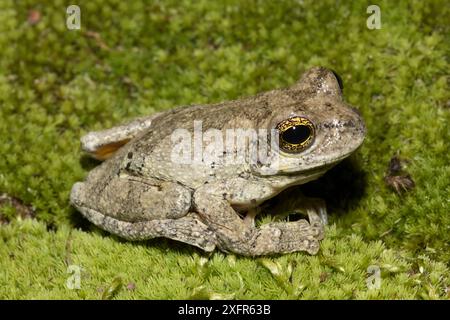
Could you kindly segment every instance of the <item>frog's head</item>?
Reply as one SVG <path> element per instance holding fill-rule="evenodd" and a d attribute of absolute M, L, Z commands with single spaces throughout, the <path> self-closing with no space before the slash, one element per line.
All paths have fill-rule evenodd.
<path fill-rule="evenodd" d="M 309 172 L 313 175 L 320 175 L 356 150 L 362 144 L 365 134 L 365 126 L 360 114 L 344 102 L 342 96 L 342 82 L 335 73 L 325 68 L 315 67 L 306 72 L 296 84 L 287 90 L 290 97 L 294 97 L 295 103 L 291 101 L 287 104 L 280 104 L 267 124 L 270 128 L 274 129 L 279 141 L 276 153 L 276 161 L 270 162 L 266 168 L 269 169 L 267 174 L 303 174 Z"/>

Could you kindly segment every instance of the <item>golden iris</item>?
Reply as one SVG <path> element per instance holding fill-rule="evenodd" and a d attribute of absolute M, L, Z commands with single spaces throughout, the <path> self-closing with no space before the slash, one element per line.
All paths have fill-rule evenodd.
<path fill-rule="evenodd" d="M 312 142 L 314 138 L 315 130 L 314 126 L 311 121 L 306 118 L 297 116 L 281 121 L 275 128 L 279 131 L 279 144 L 281 149 L 287 152 L 291 152 L 296 153 L 300 152 L 306 149 Z"/>

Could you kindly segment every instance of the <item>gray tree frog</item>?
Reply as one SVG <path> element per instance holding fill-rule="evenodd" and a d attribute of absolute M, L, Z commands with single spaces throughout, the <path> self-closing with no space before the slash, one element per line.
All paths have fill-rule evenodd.
<path fill-rule="evenodd" d="M 307 214 L 308 218 L 289 222 L 274 222 L 255 227 L 254 218 L 263 202 L 275 196 L 288 187 L 305 183 L 318 178 L 333 166 L 354 152 L 363 142 L 365 135 L 365 125 L 359 113 L 343 101 L 341 84 L 333 72 L 323 67 L 314 67 L 306 72 L 299 81 L 287 88 L 268 91 L 252 97 L 210 105 L 197 105 L 181 107 L 135 120 L 129 123 L 107 130 L 89 133 L 81 139 L 83 149 L 96 158 L 104 161 L 90 172 L 85 181 L 74 183 L 69 200 L 88 220 L 104 230 L 130 240 L 139 240 L 164 237 L 184 242 L 207 251 L 220 250 L 246 256 L 255 256 L 303 251 L 316 255 L 319 249 L 319 242 L 323 237 L 327 210 L 322 200 L 304 198 L 298 210 Z M 235 160 L 241 149 L 236 142 L 246 138 L 246 142 L 239 146 L 256 147 L 267 146 L 264 161 L 247 154 Z M 205 161 L 204 150 L 214 151 L 213 161 Z M 175 150 L 184 151 L 183 161 L 178 161 Z M 238 132 L 252 133 L 242 138 Z M 198 131 L 206 136 L 195 136 Z M 182 134 L 191 136 L 183 140 Z M 236 135 L 228 138 L 230 132 Z"/>

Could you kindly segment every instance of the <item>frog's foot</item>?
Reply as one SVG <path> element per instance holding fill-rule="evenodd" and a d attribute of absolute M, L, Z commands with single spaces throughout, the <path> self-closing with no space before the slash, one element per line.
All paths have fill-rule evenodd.
<path fill-rule="evenodd" d="M 249 227 L 255 227 L 255 219 L 256 217 L 260 212 L 259 208 L 252 208 L 247 211 L 246 215 L 243 220 L 245 224 Z"/>
<path fill-rule="evenodd" d="M 136 119 L 126 124 L 100 131 L 90 132 L 81 138 L 81 145 L 82 149 L 95 159 L 104 160 L 110 157 L 120 148 L 140 133 L 150 127 L 154 119 L 162 113 L 157 113 L 150 116 Z"/>
<path fill-rule="evenodd" d="M 308 215 L 309 223 L 313 226 L 320 230 L 319 240 L 322 240 L 324 236 L 324 226 L 328 224 L 328 217 L 327 212 L 326 205 L 324 200 L 319 198 L 313 198 L 303 197 L 300 204 L 298 205 L 294 211 L 294 213 L 304 213 Z"/>
<path fill-rule="evenodd" d="M 317 224 L 320 219 L 312 214 L 311 224 L 305 220 L 301 220 L 293 222 L 279 222 L 267 224 L 257 228 L 250 226 L 243 221 L 228 202 L 220 197 L 209 194 L 208 191 L 197 190 L 194 194 L 194 202 L 197 212 L 204 223 L 216 234 L 218 247 L 222 250 L 228 251 L 247 256 L 255 256 L 294 252 L 299 251 L 305 251 L 311 254 L 316 254 L 319 249 L 319 240 L 323 238 L 323 228 L 321 223 Z"/>
<path fill-rule="evenodd" d="M 258 238 L 254 240 L 255 246 L 258 252 L 257 255 L 262 255 L 274 253 L 286 253 L 300 251 L 305 251 L 314 256 L 319 250 L 319 240 L 323 239 L 323 235 L 322 228 L 314 226 L 303 219 L 295 222 L 281 222 L 271 223 L 261 226 L 258 233 Z"/>
<path fill-rule="evenodd" d="M 194 213 L 188 215 L 178 219 L 161 219 L 148 221 L 132 222 L 121 221 L 103 214 L 95 210 L 85 207 L 78 208 L 87 219 L 97 226 L 111 233 L 131 241 L 146 240 L 159 237 L 168 238 L 195 246 L 207 252 L 214 251 L 216 244 L 216 238 L 214 233 L 204 224 L 197 219 Z"/>
<path fill-rule="evenodd" d="M 326 225 L 328 224 L 328 216 L 326 206 L 326 204 L 324 200 L 319 198 L 305 198 L 303 208 L 306 212 L 308 215 L 310 219 L 310 221 L 318 216 L 321 220 L 317 222 L 323 223 L 321 224 Z"/>
<path fill-rule="evenodd" d="M 99 179 L 94 175 L 88 177 L 87 182 L 81 182 L 75 183 L 72 189 L 70 199 L 72 204 L 76 207 L 87 207 L 103 213 L 111 217 L 121 221 L 134 222 L 161 219 L 174 219 L 183 217 L 187 214 L 191 205 L 191 192 L 179 184 L 155 179 L 138 177 L 122 174 L 119 176 L 114 176 L 110 179 Z"/>

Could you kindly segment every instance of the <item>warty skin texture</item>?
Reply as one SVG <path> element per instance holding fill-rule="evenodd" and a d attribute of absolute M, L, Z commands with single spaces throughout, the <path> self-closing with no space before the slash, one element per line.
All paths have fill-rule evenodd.
<path fill-rule="evenodd" d="M 211 251 L 216 247 L 224 251 L 251 256 L 303 251 L 315 254 L 319 248 L 319 242 L 323 237 L 323 220 L 326 215 L 325 204 L 321 201 L 305 198 L 302 207 L 297 209 L 308 215 L 310 221 L 280 222 L 267 224 L 257 228 L 253 224 L 254 213 L 260 204 L 276 195 L 289 186 L 306 183 L 319 177 L 329 169 L 356 150 L 364 140 L 365 132 L 364 123 L 358 112 L 343 102 L 341 87 L 332 71 L 318 67 L 309 70 L 291 87 L 262 93 L 252 97 L 211 105 L 198 105 L 181 107 L 100 132 L 92 132 L 81 139 L 84 149 L 101 159 L 107 158 L 103 163 L 90 172 L 85 182 L 76 183 L 72 189 L 71 202 L 84 216 L 96 225 L 110 232 L 131 240 L 139 240 L 157 237 L 165 237 L 177 240 Z M 174 130 L 183 130 L 194 136 L 195 122 L 200 120 L 202 132 L 212 129 L 219 130 L 225 138 L 226 130 L 273 130 L 280 122 L 296 116 L 306 118 L 314 124 L 314 136 L 311 144 L 301 152 L 291 153 L 280 150 L 266 163 L 246 161 L 230 165 L 224 161 L 209 163 L 175 163 L 172 158 Z M 250 217 L 243 220 L 239 215 L 245 213 Z"/>

